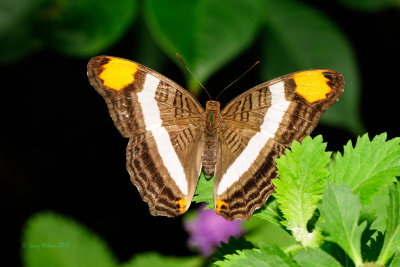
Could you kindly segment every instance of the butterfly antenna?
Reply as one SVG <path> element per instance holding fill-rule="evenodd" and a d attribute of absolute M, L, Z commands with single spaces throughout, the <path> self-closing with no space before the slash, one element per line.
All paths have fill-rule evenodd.
<path fill-rule="evenodd" d="M 240 76 L 237 78 L 227 86 L 217 95 L 216 100 L 220 97 L 219 96 L 231 86 L 244 76 L 258 64 L 261 62 L 259 61 L 256 62 L 246 71 Z"/>
<path fill-rule="evenodd" d="M 208 95 L 211 100 L 212 98 L 210 94 L 207 90 L 199 80 L 190 70 L 178 53 L 176 53 L 176 55 L 188 71 L 193 77 L 200 85 L 205 91 Z"/>

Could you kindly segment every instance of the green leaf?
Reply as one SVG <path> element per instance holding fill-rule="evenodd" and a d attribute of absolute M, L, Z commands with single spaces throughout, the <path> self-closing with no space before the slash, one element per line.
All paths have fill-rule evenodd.
<path fill-rule="evenodd" d="M 31 267 L 43 266 L 44 262 L 48 266 L 66 267 L 75 266 L 116 266 L 116 261 L 110 250 L 102 239 L 83 226 L 72 220 L 66 217 L 48 212 L 38 214 L 28 220 L 23 233 L 22 246 L 22 257 L 24 262 L 24 266 Z"/>
<path fill-rule="evenodd" d="M 378 258 L 377 262 L 381 264 L 385 264 L 400 247 L 400 183 L 395 183 L 390 187 L 389 192 L 389 204 L 387 209 L 386 228 L 385 237 L 383 247 L 381 252 Z"/>
<path fill-rule="evenodd" d="M 35 34 L 34 27 L 33 18 L 35 18 L 42 5 L 51 0 L 21 0 L 17 1 L 1 0 L 0 3 L 0 63 L 5 64 L 19 59 L 31 52 L 40 48 L 42 44 Z"/>
<path fill-rule="evenodd" d="M 296 141 L 292 142 L 291 151 L 287 150 L 285 155 L 276 160 L 278 169 L 279 179 L 273 180 L 276 190 L 275 197 L 280 204 L 280 208 L 286 220 L 287 228 L 292 231 L 295 239 L 305 246 L 318 246 L 320 236 L 317 228 L 314 232 L 309 233 L 307 229 L 307 222 L 311 219 L 319 201 L 322 196 L 322 192 L 325 186 L 324 179 L 329 173 L 325 166 L 329 163 L 331 152 L 325 152 L 326 144 L 322 142 L 322 136 L 318 136 L 313 139 L 308 136 L 303 140 L 301 144 Z"/>
<path fill-rule="evenodd" d="M 384 187 L 379 193 L 372 197 L 372 201 L 370 207 L 372 209 L 375 211 L 376 218 L 373 222 L 371 226 L 372 229 L 376 229 L 382 233 L 384 233 L 386 226 L 385 218 L 387 217 L 387 206 L 389 202 L 389 187 Z"/>
<path fill-rule="evenodd" d="M 39 34 L 46 42 L 50 47 L 62 53 L 69 55 L 85 57 L 97 54 L 106 49 L 119 40 L 132 24 L 137 12 L 137 1 L 133 0 L 116 0 L 111 3 L 106 0 L 90 0 L 80 1 L 77 0 L 73 1 L 53 1 L 43 9 L 37 27 Z"/>
<path fill-rule="evenodd" d="M 159 266 L 168 267 L 199 267 L 203 265 L 203 260 L 199 257 L 179 257 L 163 256 L 155 252 L 145 253 L 136 255 L 133 259 L 126 263 L 121 266 L 124 267 L 155 267 Z"/>
<path fill-rule="evenodd" d="M 371 262 L 376 262 L 382 248 L 384 240 L 384 235 L 380 232 L 374 232 L 370 239 L 365 242 L 364 238 L 363 240 L 364 235 L 364 231 L 362 238 L 362 243 L 361 241 L 362 248 L 361 248 L 364 261 Z M 368 226 L 367 228 L 366 232 L 367 230 L 368 232 Z"/>
<path fill-rule="evenodd" d="M 215 265 L 222 267 L 241 267 L 245 266 L 254 267 L 273 267 L 280 266 L 278 267 L 293 266 L 297 266 L 284 252 L 277 247 L 271 247 L 263 246 L 259 249 L 254 249 L 248 250 L 238 251 L 238 254 L 225 255 L 225 260 L 221 261 L 214 262 Z"/>
<path fill-rule="evenodd" d="M 255 37 L 260 24 L 260 13 L 262 5 L 260 0 L 251 1 L 245 0 L 221 0 L 217 1 L 201 0 L 184 1 L 178 0 L 162 1 L 164 0 L 150 0 L 146 2 L 146 20 L 153 35 L 158 43 L 170 57 L 177 61 L 175 53 L 179 53 L 195 75 L 199 78 L 200 81 L 204 82 L 221 67 L 231 60 L 247 47 L 248 47 Z M 187 71 L 185 71 L 189 88 L 193 93 L 197 94 L 200 88 Z"/>
<path fill-rule="evenodd" d="M 389 266 L 387 267 L 396 267 L 400 266 L 400 248 L 396 253 L 391 261 Z"/>
<path fill-rule="evenodd" d="M 155 70 L 161 70 L 166 69 L 168 63 L 168 59 L 167 57 L 155 41 L 148 29 L 143 19 L 138 19 L 134 29 L 136 29 L 135 34 L 134 55 L 135 61 L 143 65 Z"/>
<path fill-rule="evenodd" d="M 326 252 L 333 257 L 338 261 L 339 261 L 342 266 L 347 267 L 354 267 L 354 265 L 352 261 L 343 249 L 335 243 L 325 240 L 324 241 L 319 248 Z"/>
<path fill-rule="evenodd" d="M 250 220 L 243 222 L 243 226 L 246 232 L 245 236 L 247 240 L 257 245 L 262 244 L 268 242 L 269 245 L 274 246 L 283 247 L 287 247 L 298 244 L 291 234 L 289 234 L 287 229 L 282 226 L 283 225 L 278 226 L 275 224 L 260 218 L 256 216 L 252 216 Z"/>
<path fill-rule="evenodd" d="M 317 224 L 328 236 L 325 239 L 333 242 L 339 245 L 350 257 L 357 267 L 363 263 L 361 255 L 361 236 L 366 226 L 366 221 L 358 225 L 361 207 L 358 195 L 353 195 L 351 190 L 347 185 L 343 184 L 340 185 L 329 183 L 323 194 L 322 203 L 320 207 L 321 215 L 320 219 Z"/>
<path fill-rule="evenodd" d="M 380 251 L 381 251 L 383 243 L 383 234 L 372 228 L 372 226 L 378 216 L 375 216 L 376 211 L 369 206 L 363 206 L 360 211 L 359 223 L 366 221 L 367 224 L 365 229 L 362 234 L 361 239 L 361 248 L 363 260 L 366 262 L 375 262 L 377 259 Z"/>
<path fill-rule="evenodd" d="M 220 246 L 216 248 L 218 249 L 216 251 L 213 255 L 213 258 L 215 261 L 220 260 L 224 260 L 224 256 L 230 254 L 237 254 L 237 251 L 248 249 L 253 249 L 254 245 L 243 237 L 241 237 L 237 239 L 235 237 L 231 236 L 228 242 L 228 243 L 221 242 Z"/>
<path fill-rule="evenodd" d="M 317 267 L 321 266 L 328 267 L 341 267 L 341 264 L 333 257 L 324 251 L 320 249 L 316 249 L 308 248 L 304 250 L 300 250 L 294 255 L 294 259 L 300 266 L 305 267 L 313 267 L 313 266 Z"/>
<path fill-rule="evenodd" d="M 344 127 L 356 134 L 363 132 L 363 128 L 360 116 L 359 100 L 360 96 L 360 80 L 355 55 L 349 41 L 338 27 L 326 16 L 319 11 L 312 8 L 301 1 L 279 0 L 281 1 L 267 0 L 264 12 L 264 16 L 267 29 L 264 36 L 265 46 L 264 62 L 261 66 L 263 78 L 267 80 L 299 70 L 325 68 L 336 70 L 343 74 L 346 84 L 344 92 L 340 100 L 327 110 L 320 120 L 324 123 Z"/>
<path fill-rule="evenodd" d="M 197 186 L 195 191 L 195 195 L 192 200 L 193 201 L 199 203 L 200 203 L 204 202 L 209 204 L 203 209 L 214 209 L 214 199 L 213 195 L 214 181 L 214 177 L 211 178 L 207 180 L 205 177 L 203 172 L 202 172 L 199 178 Z"/>
<path fill-rule="evenodd" d="M 266 220 L 280 227 L 282 227 L 281 223 L 284 219 L 279 208 L 279 204 L 277 200 L 272 196 L 271 195 L 268 199 L 267 203 L 262 206 L 261 208 L 256 210 L 253 214 L 254 217 L 257 217 L 261 219 Z"/>
<path fill-rule="evenodd" d="M 331 167 L 331 175 L 328 179 L 337 184 L 345 183 L 350 186 L 354 193 L 360 193 L 360 200 L 362 205 L 370 204 L 373 196 L 377 194 L 384 188 L 396 180 L 396 176 L 400 176 L 400 138 L 395 138 L 386 142 L 387 135 L 385 133 L 375 137 L 371 142 L 366 134 L 358 138 L 354 149 L 350 140 L 346 146 L 345 145 L 343 156 L 339 153 L 336 154 L 335 163 Z"/>

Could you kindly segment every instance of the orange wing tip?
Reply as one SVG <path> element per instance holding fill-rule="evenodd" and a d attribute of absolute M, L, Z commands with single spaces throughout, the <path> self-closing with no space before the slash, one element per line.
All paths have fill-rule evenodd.
<path fill-rule="evenodd" d="M 219 215 L 220 213 L 220 212 L 223 207 L 227 208 L 229 207 L 228 203 L 220 199 L 218 199 L 216 203 L 216 211 Z"/>
<path fill-rule="evenodd" d="M 111 89 L 119 91 L 128 85 L 134 82 L 134 76 L 138 69 L 138 65 L 132 62 L 125 60 L 117 58 L 112 58 L 110 57 L 108 62 L 102 66 L 103 68 L 102 72 L 100 73 L 99 78 L 103 80 L 103 84 Z"/>
<path fill-rule="evenodd" d="M 293 75 L 293 78 L 296 84 L 296 93 L 304 98 L 307 102 L 312 103 L 317 102 L 315 101 L 323 100 L 327 98 L 327 94 L 332 91 L 331 87 L 328 85 L 329 79 L 324 76 L 323 72 L 326 72 L 323 70 L 312 70 L 310 71 L 300 72 Z"/>
<path fill-rule="evenodd" d="M 179 209 L 179 210 L 182 215 L 187 209 L 188 203 L 187 199 L 181 198 L 183 199 L 179 199 L 178 201 L 175 201 L 175 205 L 180 208 Z"/>

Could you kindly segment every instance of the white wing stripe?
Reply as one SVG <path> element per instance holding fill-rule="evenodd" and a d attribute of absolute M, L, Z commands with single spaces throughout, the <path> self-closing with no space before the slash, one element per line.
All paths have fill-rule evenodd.
<path fill-rule="evenodd" d="M 217 195 L 220 195 L 224 192 L 246 172 L 257 158 L 261 150 L 269 139 L 274 137 L 279 127 L 279 124 L 283 117 L 290 103 L 289 101 L 285 100 L 284 86 L 283 82 L 280 82 L 268 87 L 271 93 L 271 105 L 264 117 L 263 123 L 260 127 L 261 131 L 254 135 L 250 140 L 247 146 L 227 170 L 220 182 L 217 189 Z"/>
<path fill-rule="evenodd" d="M 146 128 L 146 130 L 151 131 L 156 143 L 158 151 L 164 164 L 170 175 L 184 195 L 188 195 L 188 186 L 185 173 L 180 161 L 173 147 L 169 136 L 167 130 L 163 127 L 159 109 L 155 98 L 156 90 L 159 84 L 160 80 L 151 75 L 147 74 L 145 78 L 144 87 L 142 91 L 137 94 L 138 98 L 143 114 L 144 121 Z"/>

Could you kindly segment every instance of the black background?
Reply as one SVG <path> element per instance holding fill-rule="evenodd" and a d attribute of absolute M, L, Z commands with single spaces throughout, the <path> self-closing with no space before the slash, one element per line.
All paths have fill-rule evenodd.
<path fill-rule="evenodd" d="M 125 167 L 125 150 L 128 140 L 121 137 L 112 122 L 103 100 L 87 82 L 86 65 L 90 58 L 80 59 L 67 58 L 51 51 L 44 51 L 32 55 L 17 63 L 1 67 L 1 103 L 0 164 L 1 228 L 4 234 L 0 242 L 10 261 L 11 266 L 21 264 L 20 253 L 22 228 L 27 219 L 37 212 L 51 210 L 71 217 L 82 223 L 104 238 L 120 261 L 128 260 L 133 254 L 155 250 L 167 255 L 187 255 L 191 253 L 186 247 L 187 235 L 181 226 L 181 218 L 172 219 L 150 216 L 147 205 L 142 201 L 136 189 L 131 183 Z M 400 25 L 398 9 L 390 9 L 375 13 L 367 13 L 349 10 L 331 2 L 323 4 L 318 1 L 309 1 L 333 18 L 353 45 L 360 68 L 361 78 L 361 111 L 364 125 L 371 136 L 387 131 L 390 139 L 399 135 L 399 51 L 400 43 L 398 39 Z M 260 43 L 255 42 L 247 51 L 216 74 L 206 83 L 206 87 L 219 89 L 224 87 L 260 58 Z M 323 134 L 329 150 L 340 150 L 349 139 L 356 140 L 350 132 L 330 127 L 318 126 L 312 135 Z M 139 25 L 135 24 L 120 42 L 104 53 L 136 60 L 134 52 L 135 44 L 133 36 Z M 220 98 L 223 104 L 239 93 L 261 82 L 255 69 Z M 163 68 L 157 70 L 184 86 L 183 74 L 172 61 L 166 59 Z M 203 92 L 199 101 L 203 103 L 208 99 Z"/>

